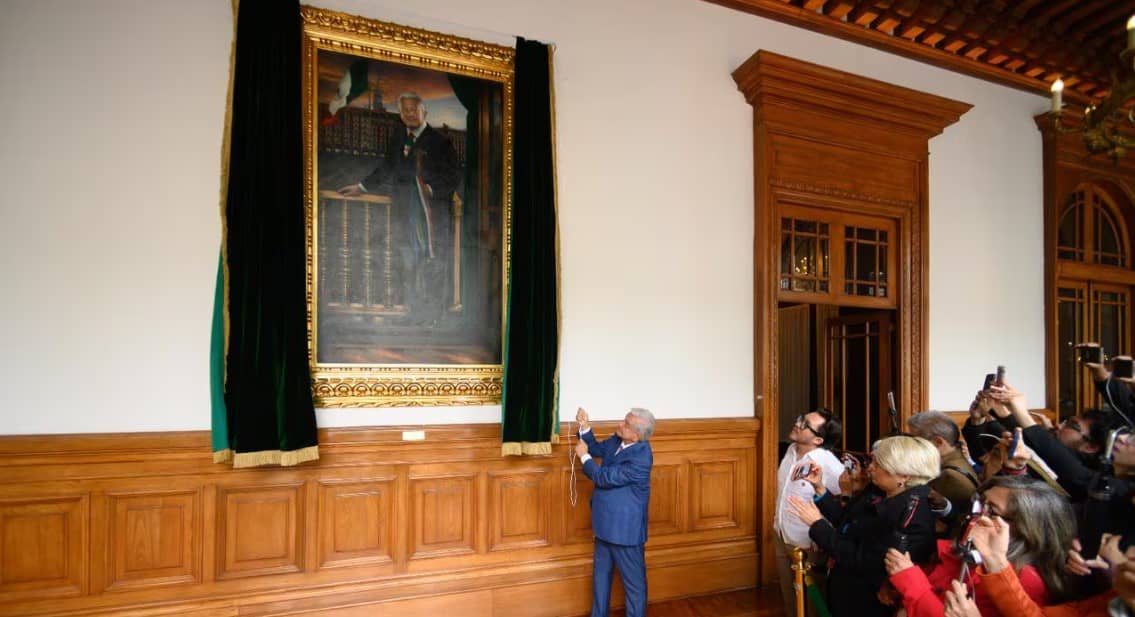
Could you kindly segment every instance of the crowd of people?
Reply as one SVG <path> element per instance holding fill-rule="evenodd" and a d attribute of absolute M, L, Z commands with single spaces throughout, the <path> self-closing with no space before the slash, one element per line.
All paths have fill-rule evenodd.
<path fill-rule="evenodd" d="M 1030 412 L 1024 395 L 1000 378 L 978 393 L 961 428 L 949 414 L 929 410 L 911 416 L 904 431 L 878 440 L 869 453 L 836 453 L 841 433 L 840 421 L 824 409 L 797 417 L 788 434 L 789 446 L 780 466 L 774 533 L 786 610 L 796 605 L 788 561 L 793 550 L 804 550 L 814 584 L 823 592 L 823 602 L 809 605 L 809 615 L 856 616 L 958 617 L 997 616 L 1135 616 L 1135 445 L 1130 418 L 1135 416 L 1134 380 L 1115 379 L 1102 362 L 1085 363 L 1105 402 L 1100 409 L 1090 409 L 1054 425 L 1045 415 Z"/>

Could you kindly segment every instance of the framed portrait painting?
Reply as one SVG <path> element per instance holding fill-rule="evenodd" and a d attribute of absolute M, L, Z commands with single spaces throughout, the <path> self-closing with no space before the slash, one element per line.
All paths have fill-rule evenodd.
<path fill-rule="evenodd" d="M 310 7 L 304 7 L 303 81 L 309 348 L 315 400 L 321 407 L 497 404 L 501 397 L 503 329 L 508 278 L 514 49 Z"/>

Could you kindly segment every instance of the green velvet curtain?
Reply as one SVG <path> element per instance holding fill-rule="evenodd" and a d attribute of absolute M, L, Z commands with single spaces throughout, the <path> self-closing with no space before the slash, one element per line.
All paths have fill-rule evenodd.
<path fill-rule="evenodd" d="M 550 46 L 518 38 L 517 43 L 515 85 L 513 156 L 514 174 L 510 272 L 504 362 L 504 386 L 502 410 L 502 454 L 507 455 L 551 453 L 551 443 L 558 441 L 558 343 L 559 339 L 557 241 L 557 225 L 555 195 L 553 111 Z"/>
<path fill-rule="evenodd" d="M 214 439 L 214 443 L 229 448 L 215 452 L 215 461 L 231 456 L 234 467 L 276 464 L 291 465 L 318 458 L 317 435 L 308 361 L 306 323 L 301 86 L 301 19 L 297 0 L 239 0 L 232 75 L 227 180 L 224 209 L 228 332 L 224 393 L 226 440 Z"/>

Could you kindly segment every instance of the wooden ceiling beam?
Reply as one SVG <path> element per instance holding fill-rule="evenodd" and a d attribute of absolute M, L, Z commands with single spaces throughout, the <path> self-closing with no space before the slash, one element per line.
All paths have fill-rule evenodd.
<path fill-rule="evenodd" d="M 1042 27 L 1045 26 L 1062 13 L 1082 2 L 1084 0 L 1062 0 L 1058 2 L 1046 2 L 1037 7 L 1035 12 L 1028 16 L 1028 21 Z"/>
<path fill-rule="evenodd" d="M 854 8 L 856 4 L 854 0 L 835 0 L 834 2 L 830 2 L 825 5 L 822 10 L 824 14 L 829 16 L 834 19 L 841 20 Z"/>
<path fill-rule="evenodd" d="M 705 0 L 711 2 L 877 48 L 953 70 L 1033 92 L 1047 93 L 1049 83 L 1058 75 L 1066 76 L 1066 99 L 1073 104 L 1085 104 L 1107 78 L 1098 72 L 1098 50 L 1114 44 L 1098 40 L 1113 37 L 1093 35 L 1095 30 L 1114 28 L 1111 15 L 1135 11 L 1135 0 L 822 0 Z"/>

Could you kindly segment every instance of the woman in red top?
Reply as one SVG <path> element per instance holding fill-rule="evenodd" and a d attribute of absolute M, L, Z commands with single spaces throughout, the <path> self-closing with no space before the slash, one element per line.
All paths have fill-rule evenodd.
<path fill-rule="evenodd" d="M 1099 553 L 1112 574 L 1114 589 L 1079 601 L 1041 607 L 1025 594 L 1016 575 L 1007 558 L 1010 534 L 1008 524 L 996 517 L 983 517 L 973 533 L 974 544 L 983 557 L 984 569 L 981 578 L 989 596 L 993 599 L 1001 613 L 1022 617 L 1104 617 L 1135 614 L 1135 560 L 1135 547 L 1130 547 L 1125 555 L 1119 551 L 1119 537 L 1104 536 Z M 960 582 L 953 581 L 945 597 L 945 617 L 982 617 L 981 613 Z"/>
<path fill-rule="evenodd" d="M 1075 536 L 1074 513 L 1068 500 L 1042 481 L 1024 476 L 999 476 L 990 480 L 983 488 L 983 496 L 989 513 L 1000 517 L 1010 523 L 1009 562 L 1017 573 L 1022 587 L 1027 596 L 1040 605 L 1059 600 L 1065 596 L 1065 558 Z M 939 541 L 939 560 L 925 571 L 914 567 L 908 557 L 893 550 L 888 552 L 885 561 L 891 582 L 902 597 L 903 605 L 909 617 L 940 617 L 944 609 L 943 598 L 952 581 L 962 575 L 962 551 L 952 541 Z M 983 616 L 992 617 L 1002 615 L 980 582 L 980 567 L 975 567 L 963 582 L 967 586 Z"/>

